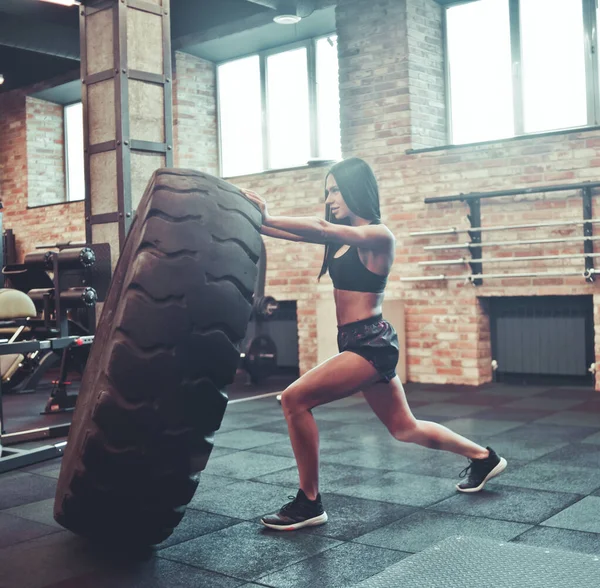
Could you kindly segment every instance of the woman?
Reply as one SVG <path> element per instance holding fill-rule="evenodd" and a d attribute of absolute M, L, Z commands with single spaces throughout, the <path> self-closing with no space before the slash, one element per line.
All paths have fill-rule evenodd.
<path fill-rule="evenodd" d="M 318 488 L 318 464 L 319 444 L 317 427 L 311 411 L 316 407 L 351 395 L 360 390 L 374 412 L 396 439 L 435 449 L 450 451 L 469 458 L 470 464 L 463 473 L 469 478 L 456 486 L 460 492 L 476 492 L 481 490 L 487 481 L 505 470 L 506 461 L 489 448 L 484 448 L 436 423 L 415 419 L 408 405 L 402 385 L 395 371 L 399 355 L 397 335 L 393 327 L 381 316 L 385 285 L 394 260 L 395 240 L 390 230 L 381 222 L 378 186 L 372 170 L 362 159 L 350 158 L 334 165 L 326 177 L 326 220 L 314 217 L 291 218 L 270 216 L 265 200 L 252 191 L 244 190 L 245 195 L 260 207 L 263 217 L 263 234 L 277 238 L 325 245 L 324 261 L 319 278 L 328 271 L 333 281 L 338 329 L 338 354 L 303 375 L 283 392 L 281 402 L 299 472 L 300 487 L 295 499 L 283 506 L 278 513 L 263 517 L 260 521 L 267 527 L 278 530 L 291 530 L 323 524 L 327 521 Z"/>

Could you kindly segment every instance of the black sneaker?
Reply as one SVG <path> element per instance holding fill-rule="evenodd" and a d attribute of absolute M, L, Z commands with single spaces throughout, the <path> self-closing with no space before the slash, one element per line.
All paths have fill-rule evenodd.
<path fill-rule="evenodd" d="M 484 459 L 469 459 L 470 463 L 458 476 L 462 478 L 467 477 L 466 481 L 459 483 L 456 487 L 459 491 L 467 493 L 472 493 L 481 491 L 488 480 L 500 474 L 506 468 L 507 464 L 506 459 L 499 457 L 493 449 L 486 447 L 489 451 L 489 456 Z"/>
<path fill-rule="evenodd" d="M 328 519 L 327 515 L 323 508 L 320 493 L 314 502 L 307 498 L 304 492 L 300 489 L 295 498 L 292 496 L 288 497 L 293 501 L 284 505 L 278 513 L 265 516 L 261 519 L 261 523 L 268 528 L 283 531 L 290 531 L 302 528 L 308 526 L 317 526 L 326 523 Z"/>

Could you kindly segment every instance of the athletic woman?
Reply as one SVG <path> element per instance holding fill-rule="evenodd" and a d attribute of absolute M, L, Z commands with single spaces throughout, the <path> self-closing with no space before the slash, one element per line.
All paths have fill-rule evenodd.
<path fill-rule="evenodd" d="M 264 199 L 252 191 L 243 190 L 247 197 L 259 206 L 263 216 L 263 234 L 276 238 L 325 245 L 324 259 L 319 278 L 328 271 L 333 283 L 338 329 L 338 354 L 304 374 L 283 392 L 281 401 L 299 473 L 299 489 L 296 497 L 277 513 L 263 517 L 260 522 L 271 529 L 292 530 L 326 523 L 327 517 L 319 492 L 319 434 L 311 409 L 361 391 L 372 409 L 396 440 L 456 453 L 471 461 L 460 477 L 468 478 L 456 486 L 460 492 L 479 492 L 486 482 L 503 471 L 508 463 L 490 448 L 484 448 L 437 423 L 415 419 L 410 409 L 400 380 L 395 370 L 399 356 L 398 340 L 395 330 L 381 315 L 386 283 L 394 261 L 395 241 L 393 234 L 381 221 L 378 185 L 372 169 L 361 159 L 351 158 L 335 164 L 327 175 L 325 192 L 326 218 L 270 216 Z"/>

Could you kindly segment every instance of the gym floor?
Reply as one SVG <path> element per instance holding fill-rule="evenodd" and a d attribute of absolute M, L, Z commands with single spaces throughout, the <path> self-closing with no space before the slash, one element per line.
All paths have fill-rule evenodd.
<path fill-rule="evenodd" d="M 352 586 L 449 537 L 479 537 L 588 554 L 600 554 L 600 395 L 589 388 L 541 387 L 492 384 L 476 388 L 408 384 L 407 393 L 415 416 L 443 423 L 481 443 L 492 446 L 510 462 L 507 471 L 477 495 L 457 494 L 454 486 L 466 462 L 462 457 L 394 442 L 359 395 L 314 410 L 321 432 L 321 480 L 324 503 L 330 519 L 326 525 L 293 533 L 270 532 L 260 525 L 259 516 L 277 510 L 297 488 L 297 475 L 281 409 L 274 396 L 233 403 L 228 409 L 206 472 L 184 518 L 172 537 L 142 561 L 128 562 L 113 555 L 101 554 L 85 541 L 56 525 L 52 518 L 52 504 L 60 463 L 54 460 L 0 476 L 0 588 L 156 588 L 265 586 L 303 588 Z"/>

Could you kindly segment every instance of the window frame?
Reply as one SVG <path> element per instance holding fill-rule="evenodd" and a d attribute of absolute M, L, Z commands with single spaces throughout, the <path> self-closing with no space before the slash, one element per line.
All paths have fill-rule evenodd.
<path fill-rule="evenodd" d="M 509 10 L 512 71 L 512 82 L 514 122 L 513 126 L 514 132 L 511 138 L 522 136 L 528 136 L 574 129 L 584 129 L 600 125 L 600 78 L 598 52 L 597 18 L 598 0 L 581 0 L 583 12 L 584 42 L 584 52 L 586 79 L 587 121 L 584 126 L 528 132 L 525 131 L 521 39 L 520 14 L 520 0 L 508 0 Z M 454 135 L 452 124 L 451 74 L 449 61 L 447 25 L 447 10 L 455 6 L 480 0 L 458 0 L 443 6 L 443 13 L 442 17 L 445 78 L 447 142 L 453 145 L 459 145 L 463 143 L 454 143 Z"/>
<path fill-rule="evenodd" d="M 261 103 L 263 162 L 262 169 L 247 175 L 252 175 L 277 171 L 290 168 L 284 168 L 272 167 L 270 163 L 270 151 L 268 122 L 269 118 L 267 80 L 268 74 L 267 59 L 271 56 L 302 48 L 306 49 L 307 64 L 310 146 L 310 160 L 330 161 L 319 152 L 320 147 L 319 126 L 319 115 L 317 105 L 317 42 L 331 37 L 337 37 L 337 30 L 330 33 L 261 51 L 243 55 L 216 63 L 217 130 L 218 137 L 219 173 L 223 177 L 223 144 L 221 126 L 220 94 L 218 68 L 228 63 L 251 57 L 258 56 L 259 61 L 261 96 Z M 295 167 L 301 168 L 310 166 L 308 161 Z"/>

